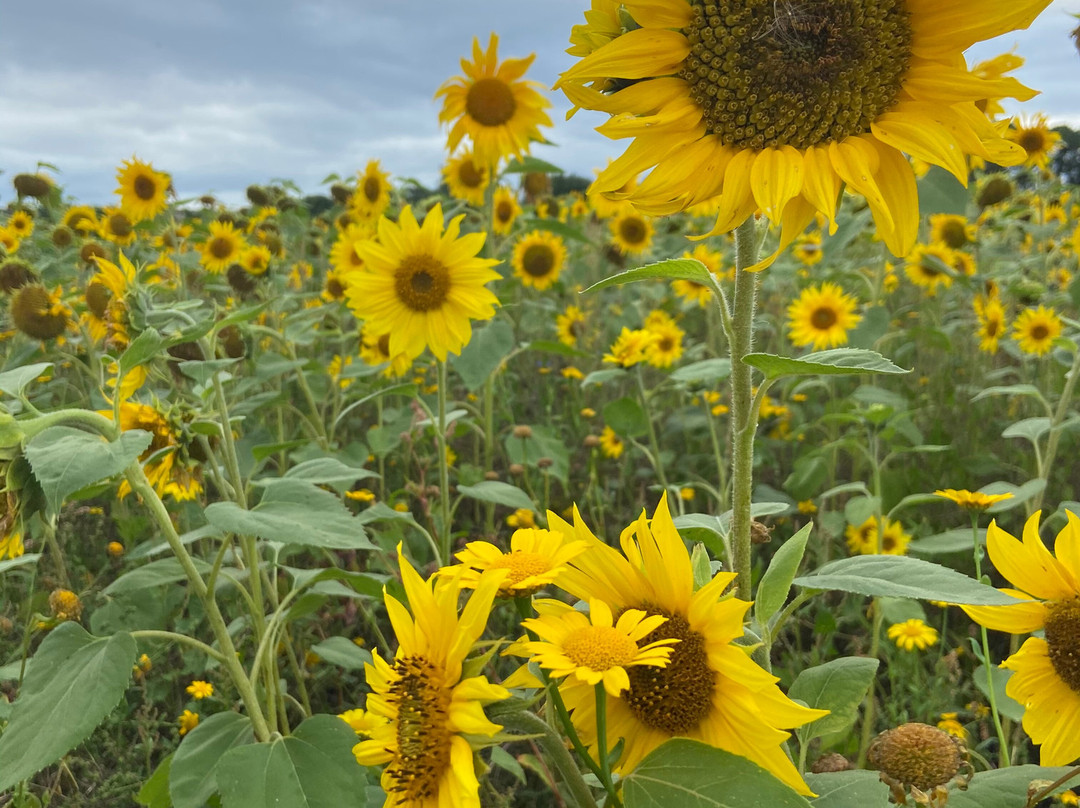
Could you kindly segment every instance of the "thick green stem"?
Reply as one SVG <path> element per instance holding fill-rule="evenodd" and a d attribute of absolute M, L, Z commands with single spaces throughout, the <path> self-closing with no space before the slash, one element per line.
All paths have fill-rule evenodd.
<path fill-rule="evenodd" d="M 216 403 L 222 423 L 221 422 L 223 444 L 225 451 L 224 456 L 227 473 L 234 491 L 234 498 L 237 504 L 246 509 L 247 505 L 245 491 L 241 474 L 239 468 L 238 456 L 232 430 L 224 389 L 219 376 L 215 373 L 213 381 Z"/>
<path fill-rule="evenodd" d="M 594 808 L 596 802 L 589 787 L 559 735 L 547 723 L 537 716 L 526 712 L 517 712 L 498 716 L 498 719 L 506 729 L 520 732 L 534 737 L 544 752 L 546 757 L 557 769 L 569 791 L 576 808 Z"/>
<path fill-rule="evenodd" d="M 1011 765 L 1009 747 L 1007 737 L 1002 725 L 997 705 L 987 630 L 985 626 L 980 626 L 983 660 L 983 664 L 986 672 L 987 688 L 987 695 L 1000 748 L 999 755 L 999 762 L 1001 769 Z M 978 519 L 977 512 L 972 512 L 971 517 L 973 535 L 974 559 L 976 575 L 976 580 L 982 582 L 981 563 L 983 551 L 978 534 Z"/>
<path fill-rule="evenodd" d="M 448 376 L 446 361 L 438 361 L 438 413 L 437 436 L 439 460 L 439 496 L 441 521 L 439 540 L 440 556 L 437 562 L 443 565 L 450 563 L 452 549 L 452 533 L 451 526 L 449 476 L 446 435 L 447 393 Z"/>
<path fill-rule="evenodd" d="M 483 462 L 483 468 L 485 472 L 493 471 L 494 457 L 494 372 L 484 381 L 483 398 L 484 437 Z M 494 520 L 495 508 L 494 503 L 485 503 L 485 514 L 484 518 L 485 532 L 490 535 L 494 533 Z"/>

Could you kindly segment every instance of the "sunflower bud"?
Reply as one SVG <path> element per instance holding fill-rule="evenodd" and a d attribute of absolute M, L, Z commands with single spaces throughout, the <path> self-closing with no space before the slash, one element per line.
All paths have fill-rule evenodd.
<path fill-rule="evenodd" d="M 13 179 L 13 185 L 17 193 L 21 196 L 27 196 L 35 198 L 42 198 L 48 195 L 52 187 L 52 183 L 47 176 L 39 174 L 18 174 Z"/>
<path fill-rule="evenodd" d="M 918 723 L 908 723 L 879 734 L 870 746 L 868 758 L 870 765 L 895 782 L 924 791 L 949 783 L 965 766 L 965 757 L 962 745 L 956 738 L 941 730 L 926 724 Z"/>
<path fill-rule="evenodd" d="M 114 558 L 118 558 L 124 555 L 125 549 L 123 544 L 117 541 L 108 542 L 107 549 L 108 555 Z"/>
<path fill-rule="evenodd" d="M 78 621 L 82 614 L 82 604 L 78 596 L 74 592 L 64 589 L 56 589 L 50 594 L 49 601 L 50 612 L 58 621 Z"/>

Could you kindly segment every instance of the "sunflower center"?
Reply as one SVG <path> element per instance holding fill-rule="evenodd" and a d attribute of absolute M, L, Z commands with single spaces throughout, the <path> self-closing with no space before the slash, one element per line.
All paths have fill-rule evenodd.
<path fill-rule="evenodd" d="M 147 201 L 152 200 L 156 193 L 156 185 L 152 179 L 145 175 L 141 174 L 135 178 L 133 185 L 133 189 L 137 197 L 142 200 Z"/>
<path fill-rule="evenodd" d="M 482 125 L 490 127 L 500 126 L 512 118 L 516 110 L 516 101 L 509 85 L 501 79 L 490 77 L 480 79 L 474 82 L 467 92 L 465 104 L 469 116 Z"/>
<path fill-rule="evenodd" d="M 547 573 L 551 570 L 551 564 L 549 556 L 531 552 L 515 552 L 505 554 L 499 559 L 491 562 L 490 569 L 509 569 L 509 578 L 504 586 L 517 584 L 530 577 Z"/>
<path fill-rule="evenodd" d="M 1028 154 L 1039 153 L 1045 149 L 1045 141 L 1042 133 L 1038 130 L 1025 130 L 1020 134 L 1018 141 Z"/>
<path fill-rule="evenodd" d="M 467 160 L 460 165 L 458 173 L 459 179 L 464 186 L 470 188 L 478 188 L 482 186 L 484 182 L 484 176 L 472 160 Z"/>
<path fill-rule="evenodd" d="M 993 319 L 989 319 L 986 323 L 985 330 L 987 337 L 994 337 L 998 335 L 1001 324 L 999 320 Z"/>
<path fill-rule="evenodd" d="M 389 784 L 386 791 L 403 796 L 402 803 L 417 804 L 438 794 L 439 781 L 450 765 L 450 734 L 447 725 L 451 699 L 449 690 L 444 686 L 438 669 L 422 656 L 407 656 L 395 661 L 394 668 L 399 677 L 390 687 L 389 699 L 397 708 L 397 754 L 385 771 Z"/>
<path fill-rule="evenodd" d="M 887 553 L 896 548 L 896 541 L 895 537 L 888 534 L 884 534 L 881 541 L 882 550 Z"/>
<path fill-rule="evenodd" d="M 498 222 L 505 224 L 513 219 L 513 208 L 512 204 L 506 201 L 501 201 L 496 205 L 495 212 L 495 216 Z"/>
<path fill-rule="evenodd" d="M 386 356 L 390 356 L 390 334 L 388 333 L 379 337 L 377 344 L 377 348 L 380 354 Z"/>
<path fill-rule="evenodd" d="M 643 220 L 637 217 L 630 216 L 622 219 L 619 224 L 619 233 L 624 242 L 628 244 L 635 245 L 643 243 L 646 238 L 646 229 Z"/>
<path fill-rule="evenodd" d="M 92 313 L 100 319 L 104 319 L 106 314 L 108 305 L 112 296 L 112 292 L 103 284 L 97 281 L 93 281 L 88 284 L 86 290 L 85 297 L 88 307 Z"/>
<path fill-rule="evenodd" d="M 400 301 L 413 311 L 424 312 L 440 307 L 446 299 L 450 286 L 449 269 L 431 255 L 411 255 L 404 258 L 395 273 L 395 290 Z"/>
<path fill-rule="evenodd" d="M 228 258 L 233 252 L 233 243 L 231 239 L 222 236 L 218 236 L 211 240 L 209 247 L 209 251 L 214 258 L 221 260 Z"/>
<path fill-rule="evenodd" d="M 629 667 L 638 653 L 638 645 L 625 634 L 610 626 L 585 626 L 571 633 L 563 640 L 563 650 L 569 659 L 579 666 L 588 668 L 594 671 L 605 671 L 618 667 Z"/>
<path fill-rule="evenodd" d="M 665 335 L 660 337 L 656 345 L 657 348 L 660 352 L 665 353 L 671 352 L 675 347 L 675 341 L 671 336 Z"/>
<path fill-rule="evenodd" d="M 363 192 L 365 197 L 370 203 L 374 203 L 378 200 L 381 193 L 382 187 L 378 177 L 370 176 L 364 180 L 363 187 Z"/>
<path fill-rule="evenodd" d="M 130 220 L 123 213 L 115 213 L 110 216 L 108 221 L 110 231 L 115 235 L 121 237 L 125 237 L 132 233 L 133 226 Z"/>
<path fill-rule="evenodd" d="M 896 103 L 911 56 L 911 27 L 902 0 L 709 0 L 693 4 L 694 17 L 684 32 L 692 49 L 677 75 L 690 83 L 690 95 L 702 108 L 707 131 L 733 147 L 757 150 L 787 145 L 800 149 L 870 131 L 870 124 Z"/>
<path fill-rule="evenodd" d="M 1048 646 L 1048 655 L 1055 671 L 1061 680 L 1076 693 L 1080 694 L 1080 598 L 1049 604 L 1048 615 L 1045 627 L 1045 636 Z"/>
<path fill-rule="evenodd" d="M 622 695 L 632 713 L 645 725 L 673 736 L 684 735 L 694 730 L 709 713 L 712 708 L 712 698 L 716 683 L 716 674 L 709 665 L 704 636 L 691 628 L 687 619 L 681 615 L 673 615 L 664 610 L 646 605 L 640 607 L 650 615 L 661 614 L 668 617 L 667 621 L 640 641 L 641 646 L 663 639 L 675 638 L 680 641 L 673 646 L 669 663 L 666 667 L 638 666 L 627 670 L 631 689 Z"/>
<path fill-rule="evenodd" d="M 965 224 L 961 221 L 953 219 L 946 222 L 942 228 L 941 233 L 941 240 L 948 246 L 954 249 L 958 249 L 966 244 L 968 240 Z"/>
<path fill-rule="evenodd" d="M 1049 330 L 1046 325 L 1040 323 L 1033 326 L 1030 331 L 1030 338 L 1036 341 L 1041 341 L 1046 339 L 1049 334 Z"/>
<path fill-rule="evenodd" d="M 819 307 L 812 312 L 810 319 L 812 326 L 818 330 L 827 330 L 836 325 L 838 319 L 836 311 L 832 308 L 828 307 Z"/>
<path fill-rule="evenodd" d="M 344 286 L 341 281 L 335 278 L 328 278 L 326 284 L 326 291 L 333 299 L 339 299 L 343 297 L 345 292 Z"/>
<path fill-rule="evenodd" d="M 527 274 L 534 277 L 546 277 L 554 269 L 554 255 L 550 247 L 545 244 L 532 244 L 525 250 L 522 260 L 522 267 Z"/>

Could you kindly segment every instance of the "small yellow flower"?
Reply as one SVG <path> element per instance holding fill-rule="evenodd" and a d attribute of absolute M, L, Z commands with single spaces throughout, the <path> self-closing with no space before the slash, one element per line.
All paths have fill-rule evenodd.
<path fill-rule="evenodd" d="M 970 735 L 961 722 L 957 720 L 956 713 L 942 713 L 942 719 L 937 724 L 938 728 L 961 740 L 966 741 Z"/>
<path fill-rule="evenodd" d="M 600 448 L 604 456 L 613 459 L 618 459 L 623 453 L 625 449 L 625 444 L 610 426 L 605 426 L 600 436 Z"/>
<path fill-rule="evenodd" d="M 688 502 L 693 500 L 696 494 L 695 490 L 691 487 L 681 487 L 679 491 L 679 495 L 682 500 Z"/>
<path fill-rule="evenodd" d="M 589 407 L 585 407 L 580 410 L 580 416 L 584 418 L 593 418 L 597 414 L 595 410 Z"/>
<path fill-rule="evenodd" d="M 818 508 L 812 500 L 803 500 L 798 503 L 798 509 L 800 513 L 807 514 L 817 514 Z"/>
<path fill-rule="evenodd" d="M 399 502 L 394 504 L 393 508 L 395 511 L 403 513 L 408 512 L 409 506 L 403 502 Z"/>
<path fill-rule="evenodd" d="M 1080 805 L 1080 798 L 1076 793 L 1071 790 L 1067 790 L 1056 796 L 1063 805 L 1075 806 Z"/>
<path fill-rule="evenodd" d="M 149 656 L 145 653 L 140 655 L 137 664 L 140 670 L 145 673 L 150 671 L 152 668 L 152 662 Z"/>
<path fill-rule="evenodd" d="M 195 680 L 186 688 L 186 692 L 196 700 L 212 697 L 214 693 L 214 688 L 212 684 L 208 682 L 200 680 Z"/>
<path fill-rule="evenodd" d="M 125 551 L 124 545 L 121 543 L 116 541 L 108 542 L 107 549 L 108 554 L 113 557 L 119 557 L 123 555 Z"/>
<path fill-rule="evenodd" d="M 507 517 L 506 522 L 510 527 L 519 528 L 533 528 L 536 526 L 534 513 L 528 509 L 517 509 L 515 512 Z"/>
<path fill-rule="evenodd" d="M 179 726 L 179 735 L 183 736 L 195 728 L 199 723 L 199 714 L 190 711 L 185 709 L 178 718 L 177 722 Z"/>
<path fill-rule="evenodd" d="M 48 602 L 52 614 L 58 621 L 77 621 L 81 618 L 83 606 L 77 594 L 69 590 L 63 589 L 56 589 L 50 594 Z"/>
<path fill-rule="evenodd" d="M 621 333 L 612 345 L 608 353 L 604 355 L 603 361 L 626 368 L 637 364 L 645 360 L 651 345 L 656 339 L 656 334 L 646 329 L 632 330 L 623 326 Z"/>
<path fill-rule="evenodd" d="M 903 622 L 891 625 L 887 631 L 887 636 L 895 642 L 898 647 L 905 651 L 924 650 L 938 642 L 938 632 L 920 619 L 913 618 Z"/>
<path fill-rule="evenodd" d="M 345 495 L 348 499 L 367 503 L 375 500 L 375 494 L 367 488 L 361 488 L 361 489 L 346 492 Z"/>
<path fill-rule="evenodd" d="M 584 373 L 579 369 L 573 366 L 564 367 L 560 372 L 563 378 L 579 380 L 584 379 Z"/>
<path fill-rule="evenodd" d="M 1014 494 L 1008 493 L 993 495 L 965 490 L 945 489 L 935 491 L 934 495 L 949 499 L 962 508 L 971 511 L 983 511 L 998 502 L 1012 498 Z"/>

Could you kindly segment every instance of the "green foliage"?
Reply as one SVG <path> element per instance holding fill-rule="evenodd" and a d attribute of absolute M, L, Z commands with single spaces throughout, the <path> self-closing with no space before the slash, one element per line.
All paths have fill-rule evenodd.
<path fill-rule="evenodd" d="M 794 681 L 789 691 L 789 697 L 801 701 L 814 708 L 828 710 L 830 714 L 796 729 L 801 744 L 805 745 L 815 738 L 846 730 L 854 724 L 858 716 L 858 708 L 872 684 L 879 665 L 879 659 L 862 657 L 842 657 L 802 671 Z"/>
<path fill-rule="evenodd" d="M 250 719 L 235 712 L 227 711 L 213 715 L 201 721 L 196 727 L 186 734 L 173 756 L 168 772 L 169 794 L 174 808 L 200 808 L 218 789 L 216 777 L 224 755 L 234 748 L 252 744 L 255 740 Z"/>

